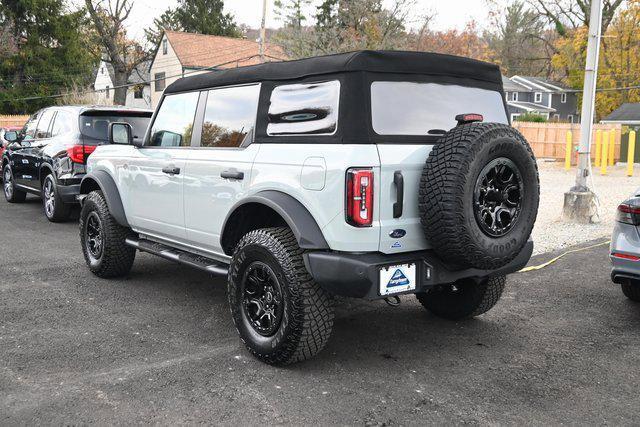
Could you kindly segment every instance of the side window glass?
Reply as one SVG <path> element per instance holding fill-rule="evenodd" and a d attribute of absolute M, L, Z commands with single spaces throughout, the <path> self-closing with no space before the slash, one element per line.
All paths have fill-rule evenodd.
<path fill-rule="evenodd" d="M 255 123 L 260 87 L 259 85 L 252 85 L 229 88 L 215 89 L 208 92 L 201 138 L 201 147 L 240 147 L 246 137 L 252 130 Z"/>
<path fill-rule="evenodd" d="M 281 135 L 330 135 L 336 132 L 337 126 L 340 89 L 340 81 L 334 81 L 276 86 L 271 94 L 268 118 L 267 134 L 272 136 Z"/>
<path fill-rule="evenodd" d="M 49 130 L 52 119 L 56 111 L 52 109 L 48 109 L 43 112 L 41 117 L 38 123 L 35 135 L 35 139 L 40 139 L 49 138 L 50 136 Z"/>
<path fill-rule="evenodd" d="M 69 133 L 73 131 L 73 116 L 67 112 L 63 111 L 59 111 L 54 120 L 54 123 L 52 129 L 51 136 L 55 136 L 64 134 Z"/>
<path fill-rule="evenodd" d="M 193 129 L 193 124 L 199 96 L 199 92 L 191 92 L 166 96 L 163 100 L 159 110 L 153 123 L 148 144 L 149 146 L 166 147 L 183 147 L 190 146 Z"/>
<path fill-rule="evenodd" d="M 23 140 L 27 141 L 32 140 L 35 138 L 36 131 L 36 127 L 41 114 L 41 112 L 38 112 L 31 117 L 25 125 L 23 129 Z"/>

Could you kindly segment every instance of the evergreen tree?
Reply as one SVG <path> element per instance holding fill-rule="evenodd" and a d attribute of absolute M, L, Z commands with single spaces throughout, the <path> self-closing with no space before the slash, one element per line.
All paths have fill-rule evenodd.
<path fill-rule="evenodd" d="M 84 26 L 84 11 L 70 12 L 66 9 L 64 0 L 3 0 L 0 4 L 0 26 L 4 27 L 3 40 L 7 42 L 0 50 L 0 112 L 5 113 L 29 113 L 41 108 L 55 103 L 55 98 L 44 98 L 28 100 L 18 100 L 27 97 L 45 97 L 66 92 L 68 88 L 78 84 L 86 86 L 90 83 L 96 62 L 87 47 L 88 40 Z"/>
<path fill-rule="evenodd" d="M 179 4 L 175 12 L 175 17 L 180 26 L 183 31 L 195 33 L 234 37 L 240 37 L 241 33 L 231 14 L 223 12 L 224 4 L 223 0 L 179 0 Z"/>
<path fill-rule="evenodd" d="M 164 30 L 182 31 L 183 29 L 178 18 L 177 11 L 169 7 L 161 16 L 154 19 L 152 27 L 145 29 L 145 37 L 147 41 L 151 46 L 151 51 L 160 43 L 162 36 Z"/>

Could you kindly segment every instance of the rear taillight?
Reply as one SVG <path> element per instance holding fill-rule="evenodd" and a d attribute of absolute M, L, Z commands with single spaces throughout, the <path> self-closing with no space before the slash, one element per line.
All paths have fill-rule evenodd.
<path fill-rule="evenodd" d="M 636 261 L 640 261 L 640 257 L 639 257 L 635 255 L 621 253 L 617 253 L 615 252 L 610 255 L 613 257 L 627 260 Z"/>
<path fill-rule="evenodd" d="M 618 205 L 617 216 L 616 220 L 623 223 L 634 225 L 640 225 L 640 207 L 635 206 L 625 203 Z"/>
<path fill-rule="evenodd" d="M 374 175 L 372 169 L 356 168 L 347 169 L 346 184 L 346 221 L 350 224 L 356 227 L 367 227 L 372 225 L 373 217 L 373 183 Z"/>
<path fill-rule="evenodd" d="M 85 145 L 75 145 L 68 148 L 67 151 L 68 156 L 73 163 L 85 164 L 87 158 L 90 154 L 94 152 L 97 146 Z"/>

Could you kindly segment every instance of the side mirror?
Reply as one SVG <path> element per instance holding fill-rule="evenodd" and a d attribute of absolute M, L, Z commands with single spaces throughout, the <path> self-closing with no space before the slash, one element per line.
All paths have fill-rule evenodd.
<path fill-rule="evenodd" d="M 123 122 L 114 122 L 109 125 L 109 144 L 134 145 L 138 146 L 138 144 L 135 144 L 133 140 L 132 131 L 130 124 Z"/>
<path fill-rule="evenodd" d="M 15 131 L 8 131 L 4 134 L 4 138 L 7 142 L 12 143 L 17 141 L 18 139 L 18 133 Z"/>

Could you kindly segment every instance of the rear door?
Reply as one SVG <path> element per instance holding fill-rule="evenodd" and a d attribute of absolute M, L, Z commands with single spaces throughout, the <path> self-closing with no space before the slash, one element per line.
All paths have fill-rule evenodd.
<path fill-rule="evenodd" d="M 381 171 L 379 196 L 380 228 L 380 252 L 389 253 L 429 249 L 420 224 L 419 201 L 419 183 L 424 165 L 439 135 L 456 126 L 455 115 L 473 113 L 483 114 L 485 122 L 508 123 L 502 95 L 498 91 L 452 84 L 448 84 L 401 81 L 374 81 L 371 85 L 371 100 L 372 128 L 383 142 L 378 144 Z"/>
<path fill-rule="evenodd" d="M 259 84 L 211 89 L 201 93 L 205 102 L 203 119 L 195 129 L 201 129 L 201 136 L 198 140 L 198 145 L 192 149 L 186 164 L 184 201 L 185 205 L 185 219 L 188 243 L 211 252 L 222 253 L 220 238 L 222 224 L 231 208 L 247 190 L 250 181 L 253 162 L 259 150 L 259 145 L 251 144 L 255 124 L 260 88 Z"/>
<path fill-rule="evenodd" d="M 19 185 L 24 185 L 25 181 L 24 174 L 28 175 L 28 157 L 24 157 L 29 153 L 31 145 L 34 141 L 36 132 L 37 125 L 43 111 L 40 111 L 31 116 L 20 133 L 22 133 L 20 142 L 11 146 L 11 153 L 12 169 L 15 182 Z"/>

